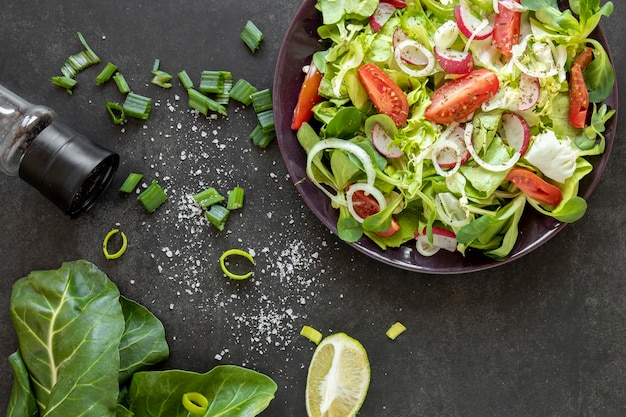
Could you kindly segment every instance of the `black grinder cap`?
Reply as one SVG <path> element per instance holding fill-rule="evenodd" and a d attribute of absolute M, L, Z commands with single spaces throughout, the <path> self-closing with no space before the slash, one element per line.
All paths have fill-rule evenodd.
<path fill-rule="evenodd" d="M 82 135 L 60 122 L 55 121 L 39 133 L 26 150 L 19 165 L 19 176 L 57 206 L 71 218 L 75 218 L 90 209 L 110 183 L 119 164 L 119 156 Z"/>

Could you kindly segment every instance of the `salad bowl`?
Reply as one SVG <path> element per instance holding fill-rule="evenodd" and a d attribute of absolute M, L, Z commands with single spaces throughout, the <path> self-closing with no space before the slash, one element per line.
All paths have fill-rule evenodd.
<path fill-rule="evenodd" d="M 326 48 L 318 36 L 317 29 L 322 23 L 321 12 L 315 8 L 316 0 L 305 0 L 298 9 L 287 31 L 281 46 L 277 61 L 274 79 L 273 95 L 277 140 L 284 163 L 297 190 L 306 204 L 318 219 L 336 235 L 339 211 L 332 206 L 329 198 L 306 177 L 307 154 L 301 146 L 291 125 L 294 110 L 305 74 L 302 69 L 310 63 L 313 53 Z M 518 259 L 545 244 L 565 227 L 566 223 L 544 215 L 527 205 L 519 225 L 519 236 L 510 254 L 503 260 L 490 259 L 480 251 L 468 249 L 464 256 L 458 252 L 439 251 L 435 256 L 426 257 L 419 254 L 413 240 L 396 248 L 382 249 L 365 235 L 355 243 L 346 243 L 371 258 L 394 267 L 421 273 L 436 274 L 459 274 L 489 269 Z M 617 111 L 607 123 L 605 132 L 606 146 L 603 154 L 586 158 L 593 166 L 593 171 L 581 180 L 578 195 L 587 201 L 601 178 L 611 152 L 617 125 Z M 590 35 L 601 44 L 611 57 L 606 38 L 599 27 Z M 604 102 L 609 108 L 617 110 L 617 84 Z"/>

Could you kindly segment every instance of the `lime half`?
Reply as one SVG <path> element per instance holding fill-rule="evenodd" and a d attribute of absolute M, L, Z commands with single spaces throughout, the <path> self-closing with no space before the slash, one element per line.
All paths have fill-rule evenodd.
<path fill-rule="evenodd" d="M 370 367 L 366 350 L 360 342 L 343 333 L 336 333 L 323 339 L 317 347 L 314 353 L 309 367 L 306 388 L 306 409 L 309 417 L 350 417 L 356 415 L 365 399 L 370 381 Z"/>

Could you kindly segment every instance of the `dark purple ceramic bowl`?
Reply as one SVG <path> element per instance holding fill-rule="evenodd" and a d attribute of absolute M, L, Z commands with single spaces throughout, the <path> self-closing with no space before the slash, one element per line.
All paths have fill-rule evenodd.
<path fill-rule="evenodd" d="M 309 208 L 333 233 L 337 233 L 338 210 L 332 208 L 329 199 L 306 178 L 306 154 L 297 141 L 296 134 L 290 128 L 293 112 L 304 76 L 302 67 L 309 64 L 312 55 L 315 51 L 325 49 L 317 34 L 317 29 L 321 22 L 321 13 L 315 8 L 316 0 L 304 0 L 292 21 L 283 40 L 276 65 L 273 87 L 274 113 L 276 127 L 277 139 L 284 162 L 294 184 Z M 398 248 L 382 249 L 366 237 L 350 245 L 374 259 L 399 268 L 417 272 L 435 274 L 451 274 L 478 271 L 498 266 L 522 257 L 545 243 L 559 232 L 566 225 L 552 218 L 540 214 L 531 207 L 527 207 L 520 223 L 520 231 L 518 239 L 509 257 L 502 261 L 496 261 L 475 250 L 468 250 L 465 256 L 459 254 L 442 251 L 431 257 L 424 257 L 418 254 L 412 241 Z M 613 144 L 617 122 L 617 113 L 606 125 L 606 150 L 602 156 L 588 158 L 595 168 L 581 183 L 579 195 L 587 200 L 597 185 L 604 170 Z M 617 109 L 617 84 L 606 103 L 610 108 Z M 599 28 L 593 35 L 609 51 L 605 37 Z"/>

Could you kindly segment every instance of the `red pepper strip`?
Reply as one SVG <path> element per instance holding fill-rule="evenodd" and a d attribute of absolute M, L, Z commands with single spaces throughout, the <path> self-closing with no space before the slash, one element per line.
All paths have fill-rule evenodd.
<path fill-rule="evenodd" d="M 299 94 L 297 103 L 295 108 L 291 126 L 292 130 L 298 130 L 304 122 L 308 122 L 313 114 L 312 108 L 321 101 L 321 97 L 318 92 L 323 75 L 312 62 L 307 73 L 304 80 Z"/>
<path fill-rule="evenodd" d="M 569 89 L 570 107 L 569 115 L 571 124 L 577 128 L 584 128 L 586 122 L 589 105 L 589 100 L 588 91 L 584 80 L 583 73 L 593 58 L 593 53 L 590 48 L 586 48 L 575 60 L 570 71 Z"/>

